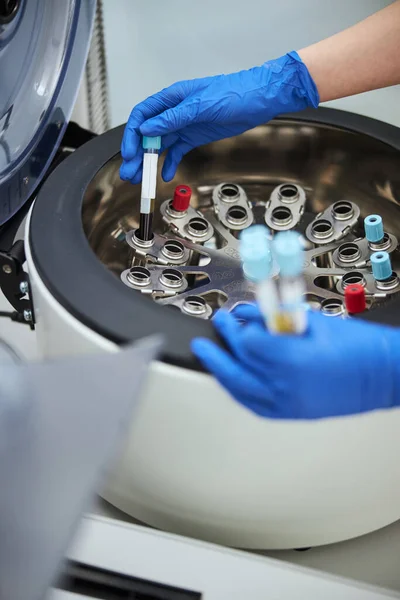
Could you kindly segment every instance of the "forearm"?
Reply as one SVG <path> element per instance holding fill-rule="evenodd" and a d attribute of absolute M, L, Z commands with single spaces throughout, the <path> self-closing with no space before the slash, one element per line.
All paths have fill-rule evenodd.
<path fill-rule="evenodd" d="M 321 102 L 349 96 L 371 90 L 386 87 L 400 83 L 400 0 L 397 1 L 350 28 L 320 42 L 299 51 L 298 53 L 308 69 L 318 89 Z"/>

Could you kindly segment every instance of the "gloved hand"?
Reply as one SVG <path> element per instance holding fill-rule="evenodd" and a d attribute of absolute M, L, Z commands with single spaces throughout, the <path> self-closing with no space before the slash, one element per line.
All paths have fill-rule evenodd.
<path fill-rule="evenodd" d="M 141 182 L 143 152 L 141 148 L 141 136 L 162 136 L 162 150 L 169 149 L 164 165 L 162 174 L 165 181 L 171 181 L 183 156 L 195 147 L 214 141 L 237 135 L 260 124 L 264 123 L 281 114 L 298 111 L 310 106 L 317 107 L 319 103 L 318 91 L 305 65 L 296 52 L 291 52 L 282 57 L 265 63 L 262 66 L 231 74 L 179 82 L 146 99 L 132 110 L 124 134 L 121 150 L 123 162 L 120 172 L 121 179 L 137 183 Z"/>
<path fill-rule="evenodd" d="M 263 417 L 283 419 L 313 419 L 360 413 L 376 409 L 388 408 L 400 405 L 400 330 L 368 323 L 360 320 L 331 318 L 312 311 L 308 313 L 310 326 L 303 336 L 285 335 L 271 335 L 264 326 L 262 317 L 257 308 L 244 306 L 237 309 L 233 315 L 221 310 L 212 321 L 230 350 L 231 354 L 206 339 L 196 339 L 192 341 L 192 350 L 203 364 L 231 394 L 235 399 L 255 413 Z M 244 319 L 248 323 L 240 324 L 236 318 Z"/>

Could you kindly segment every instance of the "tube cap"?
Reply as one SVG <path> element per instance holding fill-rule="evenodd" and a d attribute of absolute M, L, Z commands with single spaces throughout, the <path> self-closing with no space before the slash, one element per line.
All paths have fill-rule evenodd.
<path fill-rule="evenodd" d="M 270 247 L 269 231 L 264 225 L 254 225 L 242 231 L 240 237 L 240 252 L 243 263 L 243 270 L 245 275 L 248 279 L 256 282 L 260 282 L 268 278 L 270 275 L 272 264 L 272 255 Z"/>
<path fill-rule="evenodd" d="M 293 231 L 285 231 L 277 234 L 273 241 L 273 248 L 279 267 L 281 275 L 292 277 L 299 275 L 303 269 L 303 245 L 301 237 L 299 234 Z"/>
<path fill-rule="evenodd" d="M 184 185 L 180 185 L 175 188 L 173 199 L 172 202 L 172 207 L 175 211 L 182 212 L 186 211 L 189 207 L 192 193 L 191 187 Z"/>
<path fill-rule="evenodd" d="M 372 253 L 370 257 L 373 275 L 375 279 L 379 281 L 383 281 L 389 278 L 392 274 L 392 269 L 390 257 L 388 253 L 384 251 Z"/>
<path fill-rule="evenodd" d="M 382 219 L 380 215 L 375 214 L 367 216 L 364 220 L 365 236 L 368 242 L 372 242 L 373 243 L 381 241 L 384 236 L 384 232 L 383 223 Z"/>
<path fill-rule="evenodd" d="M 364 312 L 366 309 L 366 300 L 364 287 L 360 284 L 353 284 L 347 286 L 344 291 L 345 299 L 345 303 L 346 309 L 349 314 L 356 314 Z"/>
<path fill-rule="evenodd" d="M 151 137 L 143 136 L 142 146 L 144 150 L 149 149 L 160 150 L 161 148 L 161 136 L 153 137 Z"/>

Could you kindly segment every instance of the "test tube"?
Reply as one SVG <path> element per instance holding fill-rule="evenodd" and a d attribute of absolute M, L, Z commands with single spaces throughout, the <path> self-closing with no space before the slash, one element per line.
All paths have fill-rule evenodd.
<path fill-rule="evenodd" d="M 298 233 L 291 231 L 279 232 L 273 240 L 273 251 L 280 270 L 279 287 L 279 291 L 280 307 L 277 326 L 278 331 L 282 333 L 292 333 L 301 334 L 306 330 L 307 324 L 307 311 L 305 307 L 304 299 L 306 291 L 303 273 L 303 245 L 301 237 Z"/>
<path fill-rule="evenodd" d="M 266 325 L 270 331 L 276 332 L 276 317 L 278 313 L 278 300 L 277 291 L 275 283 L 271 277 L 272 262 L 272 256 L 268 228 L 262 225 L 254 225 L 242 231 L 240 237 L 240 252 L 243 264 L 243 271 L 246 278 L 250 281 L 256 284 L 256 296 L 258 304 Z"/>
<path fill-rule="evenodd" d="M 392 274 L 392 269 L 390 256 L 386 251 L 381 251 L 372 253 L 370 257 L 373 275 L 376 281 L 384 281 L 390 278 Z"/>
<path fill-rule="evenodd" d="M 374 214 L 366 217 L 364 220 L 365 236 L 368 242 L 374 244 L 378 243 L 382 241 L 384 237 L 384 231 L 382 218 L 379 214 Z"/>
<path fill-rule="evenodd" d="M 151 240 L 153 236 L 152 228 L 152 224 L 154 209 L 154 203 L 156 196 L 157 170 L 158 162 L 158 154 L 161 147 L 161 137 L 148 137 L 144 136 L 142 143 L 144 152 L 143 159 L 143 168 L 141 193 L 139 229 L 136 236 L 141 240 L 146 242 Z"/>

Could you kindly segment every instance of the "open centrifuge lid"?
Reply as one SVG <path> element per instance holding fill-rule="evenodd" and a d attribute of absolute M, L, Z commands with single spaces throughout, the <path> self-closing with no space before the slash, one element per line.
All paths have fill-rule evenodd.
<path fill-rule="evenodd" d="M 0 225 L 13 216 L 35 190 L 45 173 L 57 149 L 72 111 L 87 55 L 97 0 L 0 0 Z"/>

